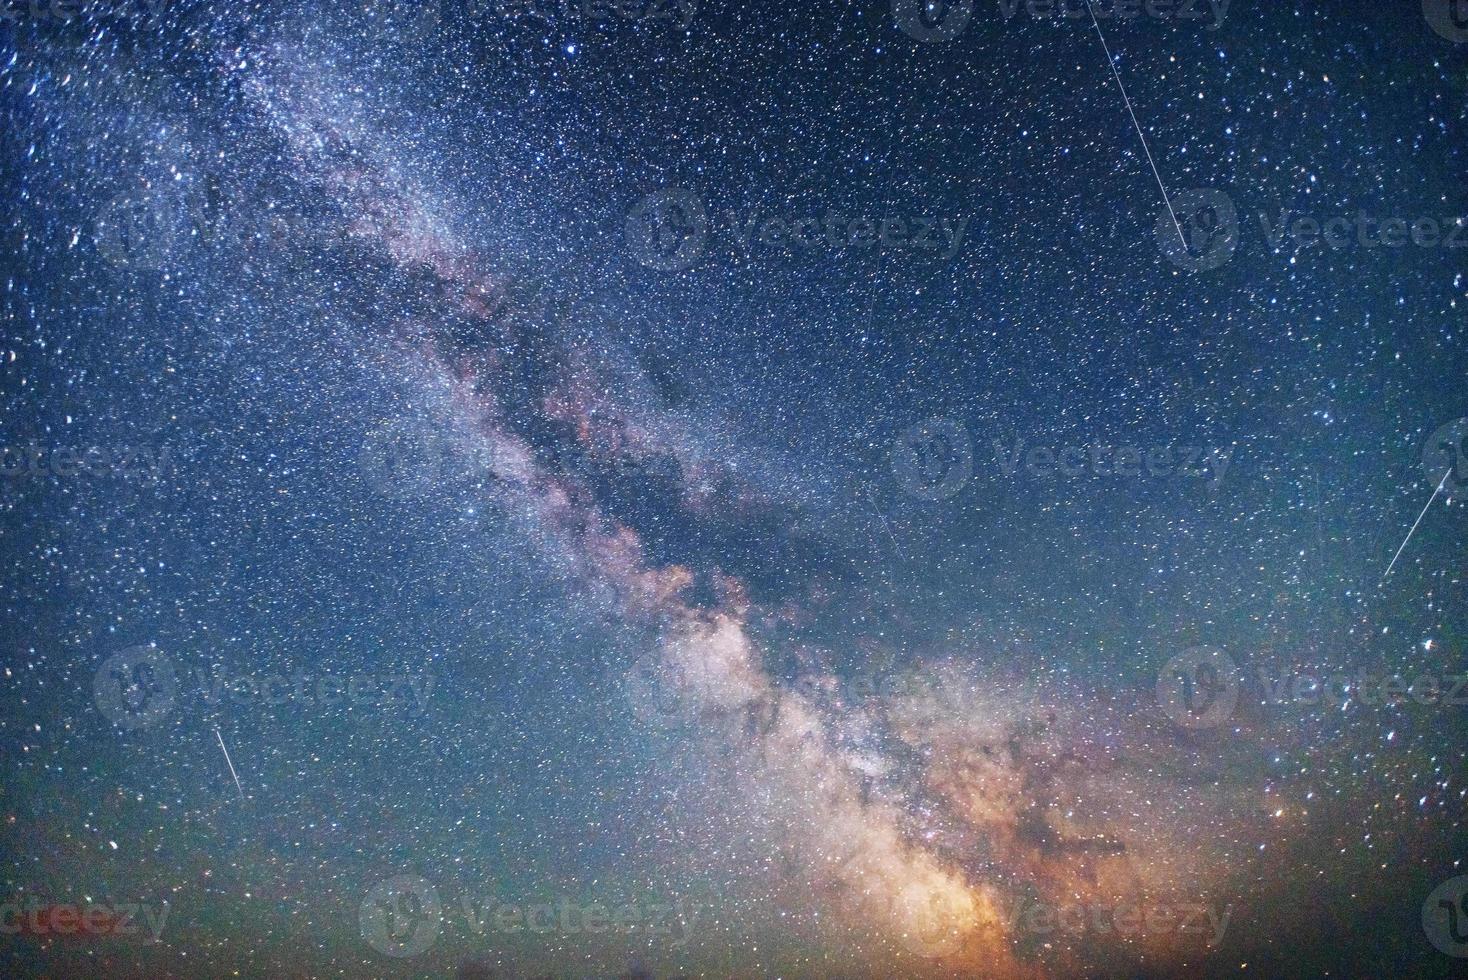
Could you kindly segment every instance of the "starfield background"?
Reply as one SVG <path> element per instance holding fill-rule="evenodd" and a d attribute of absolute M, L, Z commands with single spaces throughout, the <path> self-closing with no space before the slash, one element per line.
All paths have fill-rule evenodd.
<path fill-rule="evenodd" d="M 1451 977 L 1468 958 L 1466 553 L 1468 409 L 1468 4 L 1458 0 L 1357 3 L 983 0 L 953 4 L 494 0 L 342 3 L 9 0 L 0 21 L 0 298 L 0 973 L 36 977 Z"/>

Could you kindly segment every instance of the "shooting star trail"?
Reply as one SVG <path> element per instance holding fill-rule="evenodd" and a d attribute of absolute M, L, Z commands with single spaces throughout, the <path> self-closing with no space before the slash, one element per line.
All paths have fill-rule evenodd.
<path fill-rule="evenodd" d="M 218 728 L 216 727 L 215 732 L 230 771 L 242 799 L 244 799 L 245 795 L 226 747 Z"/>
<path fill-rule="evenodd" d="M 1395 565 L 1420 524 L 1425 515 L 1435 501 L 1453 472 L 1453 468 L 1451 466 L 1445 473 L 1434 493 L 1412 526 L 1382 578 L 1382 584 L 1389 577 Z"/>
<path fill-rule="evenodd" d="M 1147 158 L 1155 177 L 1184 249 L 1188 247 L 1187 243 L 1159 170 L 1151 153 L 1147 141 L 1126 91 L 1092 6 L 1091 0 L 1086 0 L 1088 11 L 1091 15 L 1095 29 L 1100 39 L 1110 67 L 1132 121 L 1141 141 Z"/>
<path fill-rule="evenodd" d="M 884 515 L 877 506 L 875 499 L 871 495 L 870 487 L 865 494 L 875 515 L 878 519 L 891 540 L 898 555 L 905 563 L 906 557 L 898 541 L 892 531 Z"/>

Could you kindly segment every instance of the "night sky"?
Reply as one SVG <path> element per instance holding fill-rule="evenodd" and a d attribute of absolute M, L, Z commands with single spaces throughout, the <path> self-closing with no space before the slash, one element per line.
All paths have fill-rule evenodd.
<path fill-rule="evenodd" d="M 1452 977 L 1468 957 L 1468 584 L 1468 2 L 1002 1 L 815 4 L 678 0 L 377 0 L 347 3 L 7 0 L 0 34 L 0 974 L 42 977 Z"/>

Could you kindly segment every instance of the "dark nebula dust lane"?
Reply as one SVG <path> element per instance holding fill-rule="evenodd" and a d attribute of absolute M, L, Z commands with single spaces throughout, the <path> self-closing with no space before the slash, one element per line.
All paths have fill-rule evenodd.
<path fill-rule="evenodd" d="M 441 0 L 322 4 L 26 0 L 0 19 L 3 342 L 0 346 L 1 962 L 16 977 L 903 977 L 1452 976 L 1468 953 L 1465 522 L 1468 11 L 1456 0 L 1352 11 L 1231 3 L 877 3 L 840 6 Z"/>

